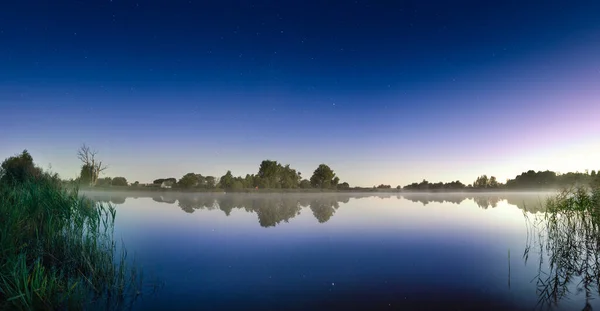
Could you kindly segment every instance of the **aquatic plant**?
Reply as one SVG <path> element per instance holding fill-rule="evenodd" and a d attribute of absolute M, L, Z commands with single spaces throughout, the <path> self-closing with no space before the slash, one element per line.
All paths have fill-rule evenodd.
<path fill-rule="evenodd" d="M 141 292 L 142 284 L 142 275 L 135 265 L 128 265 L 127 252 L 123 246 L 116 243 L 113 234 L 116 211 L 113 206 L 100 204 L 80 196 L 77 189 L 69 189 L 62 187 L 58 181 L 46 174 L 17 183 L 0 182 L 0 309 L 15 310 L 108 309 L 113 310 L 130 305 Z"/>
<path fill-rule="evenodd" d="M 564 189 L 554 197 L 547 199 L 544 213 L 536 213 L 530 218 L 528 214 L 524 213 L 527 220 L 528 232 L 527 245 L 523 256 L 526 263 L 533 249 L 537 251 L 538 259 L 538 273 L 535 279 L 539 298 L 538 307 L 542 308 L 555 306 L 573 292 L 585 292 L 586 309 L 591 308 L 589 302 L 593 295 L 600 295 L 600 188 L 591 189 L 583 187 Z"/>

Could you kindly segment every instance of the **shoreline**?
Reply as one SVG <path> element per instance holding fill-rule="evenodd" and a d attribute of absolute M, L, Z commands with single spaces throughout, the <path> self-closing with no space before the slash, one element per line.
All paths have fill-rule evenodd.
<path fill-rule="evenodd" d="M 145 187 L 119 186 L 112 186 L 108 187 L 79 187 L 79 191 L 94 192 L 135 192 L 158 193 L 180 193 L 215 194 L 236 193 L 245 194 L 249 193 L 266 194 L 277 194 L 288 193 L 292 194 L 303 193 L 334 193 L 338 194 L 369 193 L 402 194 L 443 194 L 466 193 L 508 193 L 531 192 L 556 192 L 561 190 L 561 188 L 541 188 L 519 189 L 449 189 L 428 191 L 420 190 L 377 189 L 369 188 L 356 188 L 340 190 L 338 189 L 241 189 L 237 190 L 209 189 L 193 189 L 171 188 Z"/>

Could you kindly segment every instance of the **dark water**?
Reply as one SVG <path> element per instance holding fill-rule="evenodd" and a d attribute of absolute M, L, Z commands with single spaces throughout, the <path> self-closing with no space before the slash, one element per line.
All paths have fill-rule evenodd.
<path fill-rule="evenodd" d="M 540 281 L 545 282 L 538 269 L 548 266 L 533 249 L 526 262 L 523 255 L 530 242 L 522 208 L 537 212 L 549 193 L 489 194 L 428 194 L 386 195 L 304 194 L 205 194 L 95 193 L 87 192 L 89 196 L 117 204 L 116 236 L 123 239 L 130 254 L 134 252 L 146 275 L 158 278 L 165 286 L 154 296 L 146 295 L 134 305 L 136 310 L 431 310 L 532 310 L 546 302 Z M 572 292 L 557 301 L 559 310 L 582 310 L 586 304 L 585 293 L 578 293 L 575 277 L 562 285 Z M 598 307 L 596 300 L 590 300 L 591 306 Z"/>

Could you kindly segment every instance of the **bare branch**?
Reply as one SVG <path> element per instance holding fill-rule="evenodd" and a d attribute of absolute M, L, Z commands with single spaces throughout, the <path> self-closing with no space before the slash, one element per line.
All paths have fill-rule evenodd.
<path fill-rule="evenodd" d="M 77 154 L 78 159 L 82 161 L 85 166 L 89 167 L 90 175 L 91 179 L 89 184 L 94 185 L 98 178 L 99 174 L 108 168 L 108 166 L 104 164 L 100 161 L 96 162 L 95 156 L 99 153 L 95 150 L 91 150 L 86 144 L 83 144 L 78 151 Z"/>
<path fill-rule="evenodd" d="M 84 164 L 89 165 L 92 159 L 91 158 L 90 151 L 89 147 L 84 144 L 83 144 L 78 151 L 77 154 L 78 159 L 80 159 Z"/>
<path fill-rule="evenodd" d="M 107 169 L 108 169 L 108 165 L 104 164 L 101 162 L 99 162 L 97 166 L 98 173 L 99 172 L 101 172 Z"/>

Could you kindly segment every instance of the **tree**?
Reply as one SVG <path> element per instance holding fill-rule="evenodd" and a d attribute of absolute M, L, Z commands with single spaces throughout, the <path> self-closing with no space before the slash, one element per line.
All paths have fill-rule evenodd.
<path fill-rule="evenodd" d="M 112 185 L 115 186 L 127 186 L 128 184 L 128 183 L 125 177 L 114 177 L 112 180 Z"/>
<path fill-rule="evenodd" d="M 300 172 L 298 172 L 294 169 L 291 168 L 289 164 L 284 167 L 280 169 L 280 173 L 281 187 L 286 189 L 295 188 L 299 187 L 300 182 L 302 178 Z"/>
<path fill-rule="evenodd" d="M 351 187 L 350 186 L 347 182 L 344 182 L 340 184 L 337 187 L 338 189 L 343 190 L 347 190 Z"/>
<path fill-rule="evenodd" d="M 261 181 L 263 188 L 278 188 L 280 185 L 280 174 L 282 167 L 277 161 L 267 160 L 263 160 L 259 166 L 259 170 L 257 176 Z"/>
<path fill-rule="evenodd" d="M 8 158 L 2 162 L 0 172 L 0 181 L 4 182 L 15 183 L 21 183 L 32 177 L 36 177 L 40 176 L 42 172 L 40 168 L 35 167 L 32 157 L 26 149 L 20 155 L 16 155 Z"/>
<path fill-rule="evenodd" d="M 164 182 L 168 182 L 172 184 L 176 184 L 177 182 L 176 178 L 160 178 L 162 179 L 157 179 L 153 181 L 154 186 L 155 185 L 159 185 L 159 186 L 163 184 Z"/>
<path fill-rule="evenodd" d="M 206 177 L 200 174 L 196 174 L 197 183 L 197 187 L 206 188 Z"/>
<path fill-rule="evenodd" d="M 133 186 L 137 187 L 137 185 L 138 187 L 140 183 L 139 182 L 139 181 L 135 181 L 133 184 Z"/>
<path fill-rule="evenodd" d="M 112 185 L 112 178 L 108 177 L 104 177 L 106 178 L 99 178 L 96 183 L 97 186 L 108 186 Z M 89 170 L 85 169 L 87 170 L 82 170 L 81 175 L 85 175 L 86 179 L 85 183 L 89 183 L 90 180 L 87 174 L 89 174 Z"/>
<path fill-rule="evenodd" d="M 235 190 L 239 190 L 244 189 L 244 185 L 242 181 L 240 180 L 236 180 L 232 183 L 231 188 L 231 189 Z"/>
<path fill-rule="evenodd" d="M 206 176 L 206 185 L 207 189 L 212 189 L 216 188 L 217 182 L 215 177 L 213 176 Z"/>
<path fill-rule="evenodd" d="M 191 188 L 197 186 L 199 182 L 196 174 L 192 173 L 186 173 L 178 182 L 178 186 L 182 188 Z"/>
<path fill-rule="evenodd" d="M 337 186 L 339 183 L 340 179 L 338 177 L 334 177 L 332 180 L 332 184 L 331 182 L 332 187 L 337 187 Z"/>
<path fill-rule="evenodd" d="M 257 186 L 256 179 L 257 179 L 255 175 L 253 174 L 251 175 L 249 174 L 248 173 L 244 179 L 244 184 L 246 187 L 247 188 L 253 188 Z"/>
<path fill-rule="evenodd" d="M 232 175 L 231 171 L 228 170 L 225 175 L 223 175 L 220 179 L 220 188 L 225 189 L 231 189 L 233 185 L 234 181 L 233 175 Z"/>
<path fill-rule="evenodd" d="M 490 188 L 498 188 L 499 186 L 499 184 L 495 176 L 491 176 L 489 180 L 488 184 Z"/>
<path fill-rule="evenodd" d="M 88 182 L 90 186 L 94 186 L 98 179 L 99 174 L 108 168 L 102 161 L 97 161 L 96 159 L 97 151 L 92 151 L 87 145 L 83 144 L 78 151 L 77 154 L 78 159 L 83 162 L 82 171 L 80 175 L 82 181 Z"/>
<path fill-rule="evenodd" d="M 311 182 L 309 180 L 305 179 L 301 180 L 299 187 L 303 189 L 307 189 L 311 188 Z"/>
<path fill-rule="evenodd" d="M 489 184 L 489 180 L 487 176 L 488 175 L 483 175 L 479 177 L 478 177 L 474 183 L 473 184 L 473 188 L 487 188 Z"/>
<path fill-rule="evenodd" d="M 311 185 L 316 188 L 329 188 L 336 183 L 340 179 L 334 180 L 336 177 L 332 169 L 328 166 L 324 164 L 320 164 L 313 174 L 310 180 Z"/>

